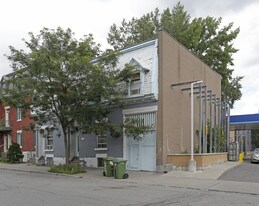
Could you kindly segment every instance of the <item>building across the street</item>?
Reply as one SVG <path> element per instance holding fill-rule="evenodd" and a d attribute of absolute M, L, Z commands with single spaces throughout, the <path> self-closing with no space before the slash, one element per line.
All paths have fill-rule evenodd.
<path fill-rule="evenodd" d="M 245 114 L 241 115 L 234 115 L 230 116 L 230 137 L 232 142 L 236 142 L 239 144 L 239 148 L 240 152 L 244 152 L 245 154 L 251 151 L 253 148 L 251 141 L 252 141 L 251 132 L 253 130 L 258 130 L 259 128 L 259 114 Z"/>

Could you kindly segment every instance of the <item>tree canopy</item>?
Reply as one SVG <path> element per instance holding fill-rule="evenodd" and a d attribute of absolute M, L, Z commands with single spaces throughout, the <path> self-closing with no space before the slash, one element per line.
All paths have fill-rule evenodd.
<path fill-rule="evenodd" d="M 111 130 L 111 135 L 116 134 L 116 129 L 110 123 L 105 120 L 112 107 L 120 105 L 122 97 L 122 93 L 121 89 L 118 85 L 125 77 L 129 68 L 116 69 L 117 57 L 119 56 L 112 50 L 101 51 L 100 46 L 93 41 L 92 35 L 87 35 L 83 38 L 79 40 L 74 38 L 74 34 L 70 29 L 64 30 L 61 28 L 54 29 L 43 28 L 37 36 L 29 32 L 30 37 L 29 41 L 24 40 L 26 46 L 26 50 L 18 50 L 10 46 L 11 53 L 8 57 L 11 63 L 14 73 L 4 80 L 3 99 L 9 105 L 22 108 L 24 111 L 29 109 L 33 112 L 38 124 L 56 120 L 61 126 L 64 136 L 65 152 L 67 163 L 69 155 L 68 152 L 69 142 L 66 137 L 71 130 L 82 130 L 88 133 L 93 133 L 97 134 Z"/>
<path fill-rule="evenodd" d="M 120 49 L 149 39 L 155 38 L 158 30 L 163 29 L 179 41 L 183 45 L 202 60 L 214 70 L 222 76 L 222 100 L 228 103 L 232 108 L 235 101 L 240 99 L 242 95 L 240 90 L 241 88 L 241 81 L 243 77 L 233 77 L 233 56 L 238 50 L 234 48 L 233 43 L 239 32 L 239 28 L 233 29 L 233 22 L 225 26 L 221 26 L 222 18 L 214 18 L 209 16 L 205 18 L 197 18 L 191 19 L 191 17 L 184 9 L 184 7 L 179 1 L 172 10 L 168 8 L 161 12 L 157 9 L 138 18 L 133 18 L 129 21 L 123 20 L 121 25 L 113 24 L 110 28 L 107 39 L 109 44 L 116 49 Z"/>

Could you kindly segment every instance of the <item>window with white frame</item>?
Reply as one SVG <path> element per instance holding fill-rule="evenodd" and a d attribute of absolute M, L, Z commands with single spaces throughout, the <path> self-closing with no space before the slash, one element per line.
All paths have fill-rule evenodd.
<path fill-rule="evenodd" d="M 52 150 L 53 148 L 53 136 L 54 130 L 52 129 L 44 131 L 46 132 L 45 139 L 45 150 Z"/>
<path fill-rule="evenodd" d="M 20 145 L 21 148 L 23 145 L 23 139 L 22 134 L 22 130 L 18 130 L 16 134 L 16 143 Z"/>
<path fill-rule="evenodd" d="M 130 78 L 129 87 L 129 96 L 132 96 L 141 94 L 142 83 L 141 80 L 141 76 L 140 72 L 135 72 L 132 76 L 131 80 Z"/>
<path fill-rule="evenodd" d="M 22 110 L 19 106 L 16 110 L 16 119 L 17 121 L 21 121 L 22 119 Z"/>
<path fill-rule="evenodd" d="M 10 107 L 8 106 L 9 107 L 5 107 L 5 126 L 8 127 L 10 126 Z"/>
<path fill-rule="evenodd" d="M 107 148 L 107 135 L 103 135 L 105 134 L 101 135 L 97 135 L 97 148 Z"/>

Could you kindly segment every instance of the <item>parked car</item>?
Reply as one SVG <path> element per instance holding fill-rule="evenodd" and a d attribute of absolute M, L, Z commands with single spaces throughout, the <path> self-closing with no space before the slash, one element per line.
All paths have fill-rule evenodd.
<path fill-rule="evenodd" d="M 259 148 L 255 148 L 252 153 L 251 158 L 251 163 L 259 162 Z"/>

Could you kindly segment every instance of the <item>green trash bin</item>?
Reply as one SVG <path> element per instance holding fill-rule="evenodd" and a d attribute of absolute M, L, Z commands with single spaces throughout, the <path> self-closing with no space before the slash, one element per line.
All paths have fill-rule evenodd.
<path fill-rule="evenodd" d="M 126 164 L 127 160 L 119 160 L 117 159 L 113 161 L 114 165 L 114 175 L 115 179 L 126 179 L 130 176 L 126 173 L 125 174 L 126 170 Z"/>
<path fill-rule="evenodd" d="M 107 177 L 113 177 L 114 175 L 114 163 L 113 165 L 114 158 L 110 157 L 106 157 L 108 158 L 103 158 L 104 162 L 104 168 L 103 175 Z"/>

